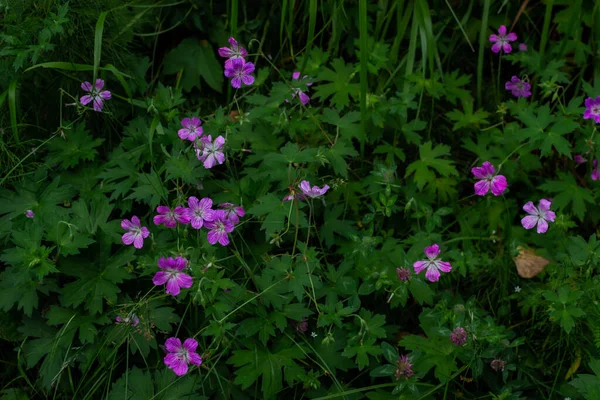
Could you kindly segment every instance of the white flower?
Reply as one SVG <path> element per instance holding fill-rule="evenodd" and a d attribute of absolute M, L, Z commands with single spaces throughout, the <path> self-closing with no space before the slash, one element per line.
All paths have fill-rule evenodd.
<path fill-rule="evenodd" d="M 517 293 L 519 293 L 521 290 L 520 285 L 519 287 L 518 285 L 514 287 L 514 291 Z"/>
<path fill-rule="evenodd" d="M 316 338 L 317 337 L 317 333 L 315 332 L 311 332 L 311 337 Z"/>

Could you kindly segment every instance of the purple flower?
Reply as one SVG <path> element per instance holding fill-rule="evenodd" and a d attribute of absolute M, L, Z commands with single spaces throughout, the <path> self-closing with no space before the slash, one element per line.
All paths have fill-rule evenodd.
<path fill-rule="evenodd" d="M 211 208 L 213 203 L 210 198 L 204 198 L 200 200 L 194 196 L 188 197 L 188 204 L 189 208 L 185 209 L 185 213 L 186 217 L 190 220 L 191 226 L 195 229 L 201 229 L 205 221 L 211 221 L 213 217 L 213 211 Z"/>
<path fill-rule="evenodd" d="M 507 362 L 500 359 L 495 359 L 491 361 L 490 366 L 494 371 L 500 371 L 498 370 L 504 371 L 504 370 L 506 363 Z"/>
<path fill-rule="evenodd" d="M 510 43 L 517 40 L 517 35 L 511 32 L 507 34 L 507 29 L 505 25 L 501 25 L 498 30 L 498 35 L 494 34 L 490 35 L 489 40 L 493 43 L 492 50 L 494 53 L 498 53 L 502 50 L 506 53 L 510 53 L 512 50 Z"/>
<path fill-rule="evenodd" d="M 537 233 L 545 233 L 548 229 L 548 222 L 554 222 L 556 216 L 554 212 L 550 210 L 551 201 L 546 199 L 540 199 L 537 209 L 531 201 L 527 203 L 523 206 L 523 210 L 529 214 L 531 214 L 521 219 L 522 226 L 526 229 L 530 229 L 537 225 Z"/>
<path fill-rule="evenodd" d="M 435 282 L 439 280 L 440 274 L 440 270 L 443 272 L 450 272 L 452 268 L 450 263 L 439 260 L 438 256 L 440 252 L 439 247 L 436 243 L 431 246 L 425 248 L 424 252 L 428 259 L 429 260 L 418 261 L 413 264 L 414 269 L 415 273 L 419 274 L 425 269 L 427 269 L 426 278 L 431 282 Z"/>
<path fill-rule="evenodd" d="M 99 113 L 102 109 L 104 104 L 104 100 L 108 100 L 111 99 L 111 92 L 106 90 L 102 91 L 104 84 L 104 80 L 100 79 L 96 79 L 95 85 L 93 85 L 89 82 L 84 82 L 81 84 L 81 88 L 90 94 L 85 95 L 80 98 L 80 102 L 82 105 L 86 105 L 93 101 L 93 109 Z"/>
<path fill-rule="evenodd" d="M 188 261 L 184 258 L 180 256 L 175 258 L 169 257 L 167 258 L 163 257 L 159 259 L 158 266 L 163 270 L 157 272 L 151 281 L 157 286 L 166 284 L 166 293 L 175 296 L 179 295 L 181 288 L 189 288 L 192 286 L 193 282 L 192 278 L 188 275 L 182 272 L 187 267 Z"/>
<path fill-rule="evenodd" d="M 181 376 L 185 375 L 188 371 L 188 364 L 193 364 L 199 367 L 202 363 L 202 359 L 196 351 L 198 343 L 195 339 L 191 338 L 186 339 L 182 345 L 180 339 L 172 337 L 166 340 L 165 347 L 168 353 L 164 358 L 164 362 L 169 369 L 173 370 L 176 375 Z"/>
<path fill-rule="evenodd" d="M 230 241 L 228 235 L 228 233 L 232 232 L 234 228 L 234 224 L 228 219 L 224 210 L 215 210 L 213 213 L 213 220 L 205 222 L 205 227 L 210 230 L 207 235 L 208 241 L 212 246 L 218 242 L 223 246 L 227 246 Z"/>
<path fill-rule="evenodd" d="M 464 328 L 460 327 L 456 327 L 450 335 L 450 338 L 453 343 L 458 346 L 461 346 L 466 343 L 467 339 L 467 334 Z"/>
<path fill-rule="evenodd" d="M 407 355 L 401 355 L 396 362 L 396 367 L 395 376 L 398 381 L 403 375 L 407 379 L 414 375 L 414 373 L 412 370 L 412 364 L 409 360 Z"/>
<path fill-rule="evenodd" d="M 518 46 L 519 51 L 524 52 L 526 52 L 528 49 L 527 44 L 523 43 L 520 43 Z"/>
<path fill-rule="evenodd" d="M 125 219 L 121 221 L 121 228 L 130 231 L 122 235 L 122 242 L 126 245 L 130 245 L 133 243 L 135 248 L 140 249 L 143 247 L 143 240 L 149 236 L 150 232 L 147 227 L 141 227 L 140 219 L 136 216 L 132 216 L 131 220 Z"/>
<path fill-rule="evenodd" d="M 518 97 L 527 97 L 531 96 L 531 86 L 528 82 L 520 80 L 517 76 L 512 76 L 511 80 L 505 83 L 505 89 L 511 91 L 513 96 Z"/>
<path fill-rule="evenodd" d="M 296 331 L 300 333 L 306 333 L 308 329 L 308 321 L 306 317 L 305 317 L 301 320 L 303 321 L 297 321 L 296 324 Z"/>
<path fill-rule="evenodd" d="M 255 78 L 251 75 L 255 68 L 254 64 L 250 62 L 246 62 L 243 58 L 235 58 L 231 60 L 230 58 L 231 62 L 228 66 L 226 62 L 224 73 L 226 77 L 231 79 L 231 86 L 237 89 L 241 88 L 242 84 L 247 85 L 253 85 Z"/>
<path fill-rule="evenodd" d="M 132 313 L 131 317 L 128 316 L 124 318 L 119 317 L 118 315 L 116 318 L 117 323 L 129 324 L 130 326 L 135 327 L 140 323 L 139 319 L 137 315 Z"/>
<path fill-rule="evenodd" d="M 178 222 L 185 224 L 191 223 L 186 214 L 185 208 L 180 206 L 177 207 L 173 210 L 166 206 L 158 206 L 156 211 L 160 214 L 153 217 L 153 221 L 155 225 L 163 225 L 168 228 L 175 228 Z"/>
<path fill-rule="evenodd" d="M 243 207 L 232 204 L 233 203 L 225 203 L 219 204 L 219 207 L 225 211 L 226 218 L 230 221 L 235 225 L 239 223 L 240 218 L 245 215 L 245 211 Z"/>
<path fill-rule="evenodd" d="M 587 162 L 587 158 L 586 160 L 581 154 L 580 156 L 579 154 L 574 156 L 574 160 L 577 164 L 581 164 Z"/>
<path fill-rule="evenodd" d="M 409 280 L 411 276 L 411 270 L 407 268 L 397 268 L 396 271 L 398 278 L 400 281 L 404 281 L 404 282 Z"/>
<path fill-rule="evenodd" d="M 216 164 L 223 164 L 225 160 L 224 154 L 222 150 L 225 140 L 222 136 L 218 136 L 213 143 L 211 135 L 201 137 L 200 142 L 200 146 L 198 146 L 196 150 L 197 158 L 201 161 L 203 161 L 204 167 L 208 169 L 212 168 Z"/>
<path fill-rule="evenodd" d="M 248 53 L 243 47 L 239 46 L 237 41 L 233 37 L 229 37 L 228 41 L 231 47 L 223 47 L 218 49 L 218 54 L 222 57 L 227 58 L 225 65 L 226 69 L 230 67 L 232 63 L 232 61 L 236 59 L 240 59 L 244 60 Z"/>
<path fill-rule="evenodd" d="M 600 95 L 595 100 L 592 98 L 587 98 L 585 101 L 585 105 L 586 109 L 583 115 L 584 119 L 594 119 L 595 123 L 600 123 Z"/>
<path fill-rule="evenodd" d="M 598 159 L 594 159 L 593 162 L 593 167 L 591 175 L 592 180 L 597 181 L 595 180 L 600 180 L 600 171 L 598 167 Z"/>
<path fill-rule="evenodd" d="M 186 140 L 193 141 L 197 138 L 201 137 L 203 133 L 203 128 L 201 127 L 201 123 L 200 119 L 193 117 L 195 118 L 184 118 L 181 122 L 183 129 L 178 130 L 178 135 L 182 140 Z"/>
<path fill-rule="evenodd" d="M 304 195 L 311 198 L 319 197 L 323 195 L 328 191 L 329 187 L 328 185 L 323 186 L 323 188 L 318 188 L 320 187 L 316 186 L 311 187 L 309 182 L 305 180 L 300 183 L 299 187 Z"/>
<path fill-rule="evenodd" d="M 35 217 L 35 213 L 31 210 L 26 210 L 25 215 L 28 218 L 33 218 Z"/>
<path fill-rule="evenodd" d="M 495 168 L 491 163 L 486 161 L 482 165 L 481 167 L 475 167 L 471 170 L 474 176 L 480 180 L 474 186 L 475 194 L 482 196 L 486 195 L 491 187 L 491 192 L 496 196 L 501 195 L 506 189 L 508 185 L 506 178 L 502 175 L 495 175 Z"/>
<path fill-rule="evenodd" d="M 283 202 L 294 200 L 296 200 L 301 201 L 306 200 L 307 196 L 303 193 L 298 191 L 293 190 L 289 195 L 284 197 L 282 201 Z"/>
<path fill-rule="evenodd" d="M 299 88 L 293 88 L 292 91 L 292 98 L 296 98 L 295 97 L 297 94 L 300 100 L 303 105 L 307 105 L 308 104 L 310 100 L 309 96 L 305 93 Z M 302 80 L 299 80 L 300 76 L 300 72 L 294 72 L 292 76 L 293 81 L 294 80 L 299 82 L 296 83 L 302 83 L 300 82 L 308 77 L 306 74 L 303 78 L 302 76 Z M 307 86 L 311 86 L 313 82 L 306 82 L 305 85 Z"/>

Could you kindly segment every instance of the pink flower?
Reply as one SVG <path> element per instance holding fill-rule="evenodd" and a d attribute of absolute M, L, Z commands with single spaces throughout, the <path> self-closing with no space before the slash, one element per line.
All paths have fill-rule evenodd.
<path fill-rule="evenodd" d="M 439 280 L 440 275 L 440 271 L 448 273 L 452 270 L 451 263 L 442 261 L 438 257 L 440 252 L 439 247 L 436 243 L 431 246 L 425 248 L 424 252 L 428 259 L 429 260 L 418 261 L 413 264 L 414 269 L 415 273 L 419 274 L 425 269 L 427 269 L 426 278 L 431 282 L 435 282 Z"/>
<path fill-rule="evenodd" d="M 585 105 L 586 109 L 583 116 L 584 119 L 593 119 L 596 123 L 600 123 L 600 95 L 595 100 L 592 98 L 587 98 L 585 101 Z"/>
<path fill-rule="evenodd" d="M 130 315 L 132 316 L 128 316 L 124 318 L 119 317 L 118 315 L 116 318 L 117 323 L 120 323 L 127 324 L 133 327 L 136 327 L 139 323 L 140 322 L 138 316 L 135 314 Z"/>
<path fill-rule="evenodd" d="M 292 98 L 295 98 L 296 95 L 298 95 L 300 100 L 303 105 L 307 105 L 309 103 L 310 99 L 308 95 L 299 88 L 293 88 L 292 91 Z M 294 72 L 292 76 L 292 80 L 298 81 L 297 84 L 302 84 L 302 81 L 309 77 L 306 74 L 300 81 L 300 72 Z M 311 86 L 313 82 L 307 82 L 303 84 L 306 86 Z M 288 101 L 287 99 L 286 102 Z"/>
<path fill-rule="evenodd" d="M 396 362 L 396 367 L 395 376 L 398 381 L 401 377 L 405 377 L 407 379 L 414 375 L 414 373 L 412 370 L 412 364 L 409 360 L 408 355 L 401 355 Z"/>
<path fill-rule="evenodd" d="M 516 76 L 512 76 L 511 81 L 505 82 L 505 89 L 511 91 L 513 96 L 518 97 L 527 97 L 531 96 L 531 85 L 527 82 L 520 79 Z"/>
<path fill-rule="evenodd" d="M 212 246 L 218 242 L 223 246 L 227 246 L 230 241 L 228 235 L 228 233 L 232 232 L 234 228 L 234 224 L 228 219 L 224 210 L 217 210 L 213 212 L 213 220 L 205 222 L 205 227 L 210 230 L 207 235 L 208 241 Z"/>
<path fill-rule="evenodd" d="M 183 129 L 178 130 L 178 135 L 182 140 L 186 140 L 193 141 L 197 138 L 201 137 L 203 133 L 203 128 L 201 127 L 201 123 L 200 119 L 193 117 L 195 118 L 184 118 L 181 122 Z"/>
<path fill-rule="evenodd" d="M 467 339 L 467 334 L 464 328 L 460 327 L 456 327 L 450 335 L 450 338 L 453 343 L 458 346 L 461 346 L 466 343 Z"/>
<path fill-rule="evenodd" d="M 600 180 L 600 171 L 598 167 L 598 159 L 594 159 L 593 162 L 593 167 L 591 175 L 592 180 L 597 181 L 595 180 Z"/>
<path fill-rule="evenodd" d="M 411 276 L 411 272 L 410 269 L 406 268 L 397 268 L 396 271 L 398 278 L 400 281 L 404 281 L 404 282 L 409 280 Z"/>
<path fill-rule="evenodd" d="M 523 210 L 529 214 L 531 214 L 521 219 L 522 226 L 526 229 L 531 229 L 537 225 L 537 234 L 545 233 L 548 229 L 548 222 L 554 222 L 556 216 L 554 212 L 550 210 L 551 201 L 546 199 L 540 199 L 537 209 L 531 201 L 527 203 L 523 206 Z"/>
<path fill-rule="evenodd" d="M 201 137 L 200 142 L 200 146 L 196 148 L 196 154 L 198 159 L 203 162 L 205 168 L 210 169 L 216 164 L 223 164 L 225 160 L 224 154 L 222 150 L 225 140 L 222 136 L 218 136 L 213 143 L 211 135 Z"/>
<path fill-rule="evenodd" d="M 186 217 L 190 220 L 191 226 L 195 229 L 201 229 L 205 221 L 211 221 L 213 217 L 212 215 L 214 210 L 211 209 L 213 203 L 210 198 L 204 198 L 200 200 L 194 196 L 188 197 L 188 204 L 189 208 L 185 209 L 185 213 Z"/>
<path fill-rule="evenodd" d="M 168 353 L 164 358 L 164 362 L 169 369 L 173 370 L 177 376 L 184 376 L 188 371 L 188 364 L 192 364 L 198 366 L 202 365 L 202 358 L 196 351 L 198 343 L 195 339 L 191 338 L 186 339 L 182 346 L 180 339 L 172 337 L 166 340 L 165 347 Z"/>
<path fill-rule="evenodd" d="M 581 154 L 580 156 L 579 154 L 574 156 L 574 160 L 578 165 L 583 163 L 587 162 L 587 158 L 586 160 Z"/>
<path fill-rule="evenodd" d="M 240 59 L 244 60 L 244 58 L 248 55 L 247 51 L 243 47 L 239 46 L 237 41 L 233 37 L 229 37 L 228 41 L 231 47 L 230 48 L 224 47 L 218 49 L 218 54 L 222 57 L 227 58 L 225 65 L 226 69 L 231 67 L 232 61 L 236 59 Z"/>
<path fill-rule="evenodd" d="M 31 219 L 35 217 L 35 213 L 31 210 L 26 210 L 25 215 L 27 218 L 31 218 Z"/>
<path fill-rule="evenodd" d="M 245 211 L 243 207 L 232 204 L 233 203 L 225 203 L 219 204 L 219 207 L 225 211 L 226 218 L 230 221 L 235 225 L 239 223 L 241 217 L 245 216 Z"/>
<path fill-rule="evenodd" d="M 121 221 L 121 228 L 130 231 L 122 235 L 122 242 L 126 245 L 130 245 L 133 243 L 135 248 L 140 249 L 143 247 L 143 243 L 144 239 L 148 237 L 150 233 L 147 227 L 141 227 L 141 222 L 137 216 L 133 216 L 131 220 L 125 219 Z"/>
<path fill-rule="evenodd" d="M 510 43 L 517 40 L 517 35 L 511 32 L 507 34 L 507 27 L 502 24 L 498 30 L 498 35 L 494 34 L 490 35 L 489 40 L 493 43 L 492 50 L 494 53 L 498 53 L 502 50 L 506 53 L 510 53 L 512 50 Z"/>
<path fill-rule="evenodd" d="M 192 286 L 193 282 L 192 278 L 188 275 L 182 272 L 187 266 L 188 262 L 184 257 L 179 256 L 175 258 L 169 257 L 167 258 L 163 257 L 159 259 L 158 266 L 163 270 L 156 273 L 152 280 L 153 283 L 158 286 L 166 284 L 166 293 L 175 296 L 179 295 L 181 288 L 189 288 Z"/>
<path fill-rule="evenodd" d="M 243 58 L 234 58 L 229 65 L 225 64 L 224 76 L 231 79 L 231 86 L 237 89 L 241 88 L 242 84 L 247 85 L 252 85 L 256 79 L 251 75 L 254 72 L 255 68 L 254 64 L 250 62 L 246 62 Z"/>
<path fill-rule="evenodd" d="M 475 194 L 482 196 L 486 195 L 491 187 L 491 192 L 496 196 L 501 195 L 506 189 L 508 185 L 506 178 L 502 175 L 495 175 L 495 168 L 491 163 L 486 161 L 482 165 L 482 167 L 476 167 L 472 168 L 472 172 L 475 177 L 481 180 L 474 184 Z"/>
<path fill-rule="evenodd" d="M 528 49 L 527 44 L 523 43 L 521 43 L 518 45 L 519 51 L 524 52 L 526 52 Z"/>
<path fill-rule="evenodd" d="M 295 191 L 294 189 L 294 191 L 289 194 L 289 195 L 284 197 L 282 201 L 283 202 L 294 200 L 302 201 L 306 200 L 307 196 L 303 193 L 299 191 Z"/>
<path fill-rule="evenodd" d="M 153 221 L 155 225 L 163 225 L 168 228 L 175 228 L 178 222 L 189 225 L 190 221 L 186 214 L 185 208 L 180 206 L 177 207 L 173 210 L 166 206 L 158 206 L 156 211 L 160 214 L 153 217 Z"/>
<path fill-rule="evenodd" d="M 102 91 L 104 84 L 104 80 L 100 79 L 96 79 L 96 81 L 94 85 L 86 81 L 81 84 L 81 88 L 90 94 L 85 95 L 80 98 L 80 102 L 82 105 L 86 105 L 93 101 L 93 109 L 98 112 L 102 111 L 104 100 L 108 100 L 111 99 L 111 92 L 106 90 Z"/>
<path fill-rule="evenodd" d="M 299 187 L 304 195 L 311 198 L 319 197 L 323 195 L 328 191 L 329 187 L 328 185 L 323 186 L 323 188 L 318 188 L 320 187 L 316 186 L 311 187 L 309 182 L 305 180 L 300 183 Z"/>

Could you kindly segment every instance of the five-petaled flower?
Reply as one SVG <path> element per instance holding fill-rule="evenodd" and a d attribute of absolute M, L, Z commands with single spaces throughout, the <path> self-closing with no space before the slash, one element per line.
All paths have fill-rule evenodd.
<path fill-rule="evenodd" d="M 312 186 L 311 188 L 311 184 L 307 181 L 305 180 L 300 183 L 299 187 L 304 195 L 311 198 L 319 197 L 323 195 L 328 191 L 329 187 L 328 185 L 324 185 L 321 189 L 317 186 Z"/>
<path fill-rule="evenodd" d="M 530 214 L 521 219 L 522 226 L 526 229 L 531 229 L 537 225 L 537 233 L 545 233 L 548 229 L 548 222 L 554 222 L 556 216 L 554 212 L 550 210 L 551 201 L 546 199 L 540 199 L 537 209 L 531 201 L 527 203 L 523 206 L 523 210 Z"/>
<path fill-rule="evenodd" d="M 104 104 L 104 100 L 108 100 L 111 99 L 111 92 L 107 90 L 102 90 L 104 86 L 104 80 L 100 79 L 96 79 L 96 81 L 94 85 L 86 81 L 81 84 L 81 88 L 90 94 L 85 95 L 80 98 L 80 102 L 82 105 L 86 105 L 93 101 L 93 109 L 99 113 L 102 109 Z"/>
<path fill-rule="evenodd" d="M 204 224 L 208 221 L 212 221 L 213 217 L 213 212 L 212 208 L 213 201 L 209 198 L 204 198 L 200 200 L 193 196 L 188 197 L 188 207 L 190 208 L 185 209 L 185 215 L 190 221 L 191 226 L 195 229 L 201 229 Z"/>
<path fill-rule="evenodd" d="M 188 371 L 188 364 L 192 364 L 198 366 L 202 365 L 202 358 L 196 351 L 198 343 L 195 339 L 191 338 L 186 339 L 182 345 L 180 339 L 172 337 L 166 340 L 165 347 L 168 353 L 164 358 L 164 362 L 169 369 L 173 370 L 176 375 L 181 376 L 185 375 Z"/>
<path fill-rule="evenodd" d="M 197 138 L 201 137 L 203 133 L 203 129 L 201 126 L 201 120 L 195 117 L 193 118 L 185 118 L 180 122 L 183 128 L 178 131 L 178 135 L 182 140 L 186 140 L 193 141 Z"/>
<path fill-rule="evenodd" d="M 491 163 L 486 161 L 482 165 L 481 167 L 474 167 L 471 171 L 475 177 L 481 180 L 474 184 L 474 188 L 475 194 L 482 196 L 486 195 L 490 189 L 495 196 L 501 195 L 506 189 L 508 185 L 506 178 L 502 175 L 495 175 L 495 168 Z"/>
<path fill-rule="evenodd" d="M 189 224 L 190 221 L 186 214 L 185 208 L 181 206 L 177 206 L 176 208 L 172 210 L 166 206 L 158 206 L 157 211 L 159 215 L 154 216 L 153 221 L 155 225 L 163 225 L 168 228 L 175 228 L 178 222 L 185 224 Z"/>
<path fill-rule="evenodd" d="M 253 85 L 255 78 L 251 75 L 254 71 L 255 67 L 253 63 L 247 62 L 242 58 L 234 58 L 236 59 L 231 59 L 231 63 L 229 65 L 225 64 L 224 76 L 231 79 L 231 86 L 237 89 L 241 88 L 242 84 L 247 85 Z"/>
<path fill-rule="evenodd" d="M 31 210 L 26 210 L 25 215 L 27 218 L 31 218 L 31 219 L 35 217 L 35 213 Z"/>
<path fill-rule="evenodd" d="M 489 40 L 493 43 L 492 48 L 493 53 L 498 53 L 503 50 L 505 53 L 509 53 L 512 51 L 512 47 L 510 43 L 517 40 L 517 35 L 512 32 L 507 34 L 507 29 L 505 25 L 501 25 L 498 30 L 498 35 L 494 34 L 490 35 Z"/>
<path fill-rule="evenodd" d="M 133 244 L 135 248 L 140 249 L 143 247 L 143 243 L 144 239 L 148 237 L 150 233 L 147 227 L 142 227 L 139 219 L 137 216 L 133 216 L 131 220 L 125 219 L 121 221 L 121 227 L 124 229 L 129 231 L 122 235 L 122 241 L 125 245 L 129 245 Z"/>
<path fill-rule="evenodd" d="M 513 96 L 518 97 L 527 97 L 531 96 L 531 85 L 527 82 L 520 79 L 516 76 L 512 76 L 511 80 L 505 83 L 505 89 L 511 91 Z"/>
<path fill-rule="evenodd" d="M 219 207 L 225 211 L 226 218 L 230 221 L 235 225 L 239 223 L 240 218 L 245 215 L 245 211 L 243 207 L 234 205 L 234 204 L 228 202 L 226 203 L 219 204 Z"/>
<path fill-rule="evenodd" d="M 594 159 L 593 162 L 593 167 L 591 175 L 591 179 L 595 181 L 598 180 L 600 180 L 600 170 L 598 167 L 598 159 Z"/>
<path fill-rule="evenodd" d="M 203 162 L 205 168 L 210 169 L 216 164 L 223 164 L 225 160 L 225 156 L 222 150 L 225 140 L 222 136 L 218 136 L 213 143 L 211 135 L 201 137 L 200 141 L 200 145 L 196 149 L 196 154 L 198 159 Z"/>
<path fill-rule="evenodd" d="M 297 94 L 300 100 L 303 105 L 307 105 L 309 103 L 310 99 L 308 95 L 298 87 L 296 87 L 292 89 L 292 98 L 295 98 Z M 300 77 L 300 72 L 294 72 L 292 75 L 292 79 L 298 82 L 294 82 L 299 85 L 303 85 L 302 81 L 309 77 L 307 75 L 303 76 L 301 80 Z M 305 82 L 304 85 L 308 87 L 312 85 L 312 82 Z"/>
<path fill-rule="evenodd" d="M 424 252 L 428 259 L 429 260 L 425 260 L 414 262 L 413 266 L 415 273 L 420 274 L 423 270 L 427 269 L 426 274 L 426 278 L 431 282 L 435 282 L 439 280 L 440 275 L 440 271 L 448 273 L 452 270 L 451 263 L 442 261 L 438 257 L 440 250 L 438 244 L 432 244 L 434 245 L 425 248 Z"/>
<path fill-rule="evenodd" d="M 218 49 L 218 53 L 221 57 L 228 58 L 225 62 L 225 67 L 226 69 L 231 66 L 233 60 L 240 59 L 244 60 L 248 53 L 243 47 L 239 46 L 238 42 L 233 37 L 229 37 L 228 41 L 231 47 L 230 48 L 226 47 L 222 47 Z"/>
<path fill-rule="evenodd" d="M 583 119 L 593 119 L 596 123 L 600 123 L 600 95 L 596 99 L 590 98 L 585 99 L 585 105 L 586 109 L 583 115 Z"/>
<path fill-rule="evenodd" d="M 232 232 L 234 228 L 234 224 L 228 219 L 224 210 L 214 210 L 213 213 L 213 220 L 205 222 L 205 227 L 210 230 L 207 235 L 208 241 L 212 246 L 218 242 L 223 246 L 227 246 L 230 241 L 228 235 L 228 233 Z"/>
<path fill-rule="evenodd" d="M 188 261 L 184 258 L 180 256 L 175 258 L 169 257 L 167 258 L 163 257 L 159 259 L 158 264 L 159 268 L 163 271 L 158 271 L 153 278 L 152 281 L 156 286 L 166 285 L 166 293 L 175 296 L 179 295 L 181 288 L 189 288 L 192 286 L 193 282 L 192 278 L 188 275 L 182 272 L 187 267 Z"/>

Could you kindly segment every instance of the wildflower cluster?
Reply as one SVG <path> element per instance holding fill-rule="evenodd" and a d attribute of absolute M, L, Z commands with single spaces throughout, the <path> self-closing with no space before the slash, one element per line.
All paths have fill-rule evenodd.
<path fill-rule="evenodd" d="M 241 88 L 243 84 L 248 86 L 253 84 L 255 79 L 252 75 L 255 69 L 254 63 L 245 61 L 248 54 L 245 48 L 241 47 L 233 37 L 229 37 L 229 41 L 230 47 L 224 47 L 217 49 L 220 56 L 227 59 L 224 65 L 224 74 L 227 78 L 231 78 L 231 86 L 237 89 Z"/>

